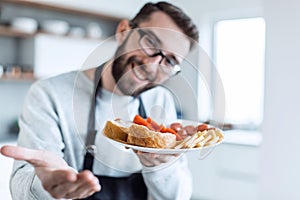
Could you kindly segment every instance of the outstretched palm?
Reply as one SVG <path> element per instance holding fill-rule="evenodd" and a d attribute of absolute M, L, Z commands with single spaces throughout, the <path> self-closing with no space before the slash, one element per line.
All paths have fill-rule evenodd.
<path fill-rule="evenodd" d="M 98 179 L 89 171 L 86 170 L 79 173 L 73 169 L 69 167 L 65 160 L 51 152 L 42 150 L 34 150 L 22 147 L 14 146 L 3 146 L 1 149 L 1 154 L 13 158 L 17 160 L 22 160 L 26 161 L 32 165 L 35 169 L 36 173 L 40 180 L 45 190 L 51 194 L 55 198 L 83 198 L 91 195 L 95 192 L 99 191 L 101 187 L 100 187 Z"/>

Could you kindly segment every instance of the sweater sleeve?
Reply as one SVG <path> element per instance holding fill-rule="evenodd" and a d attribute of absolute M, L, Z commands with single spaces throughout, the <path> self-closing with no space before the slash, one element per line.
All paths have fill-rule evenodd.
<path fill-rule="evenodd" d="M 185 155 L 181 155 L 181 156 L 168 163 L 162 164 L 156 167 L 143 167 L 142 173 L 143 173 L 144 180 L 147 186 L 150 197 L 156 200 L 181 200 L 190 199 L 192 194 L 192 180 Z"/>
<path fill-rule="evenodd" d="M 49 94 L 45 93 L 43 89 L 44 85 L 42 85 L 38 82 L 32 86 L 26 98 L 22 114 L 20 117 L 19 122 L 20 130 L 18 140 L 18 145 L 21 146 L 33 149 L 41 149 L 51 151 L 62 157 L 63 157 L 62 149 L 64 148 L 61 135 L 59 128 L 57 115 Z M 36 175 L 33 167 L 25 161 L 15 161 L 14 164 L 10 182 L 10 188 L 13 199 L 25 199 L 29 200 L 34 199 L 53 199 L 43 188 L 39 179 Z"/>
<path fill-rule="evenodd" d="M 12 174 L 12 176 L 10 180 L 10 187 L 12 199 L 16 199 L 37 200 L 41 200 L 39 199 L 48 200 L 53 200 L 55 199 L 51 197 L 49 193 L 44 190 L 41 183 L 39 179 L 36 175 L 33 167 L 27 163 L 23 161 L 15 161 L 14 166 L 14 170 Z"/>

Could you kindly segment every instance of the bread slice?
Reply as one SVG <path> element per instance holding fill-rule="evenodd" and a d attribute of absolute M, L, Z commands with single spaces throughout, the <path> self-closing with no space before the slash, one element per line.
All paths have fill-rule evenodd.
<path fill-rule="evenodd" d="M 105 126 L 103 130 L 104 135 L 105 135 L 110 138 L 117 141 L 121 142 L 126 143 L 128 135 L 129 130 L 129 126 L 133 123 L 126 122 L 119 119 L 115 120 L 107 121 Z"/>
<path fill-rule="evenodd" d="M 176 144 L 176 137 L 174 134 L 168 133 L 162 133 L 149 130 L 147 127 L 140 125 L 136 124 L 132 124 L 129 128 L 127 140 L 127 143 L 140 146 L 154 148 L 171 148 L 175 146 Z"/>

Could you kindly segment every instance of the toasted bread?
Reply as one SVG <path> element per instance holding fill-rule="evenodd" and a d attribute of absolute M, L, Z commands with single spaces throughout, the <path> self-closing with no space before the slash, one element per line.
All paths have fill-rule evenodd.
<path fill-rule="evenodd" d="M 103 130 L 104 135 L 105 135 L 110 138 L 114 140 L 126 143 L 127 141 L 128 134 L 129 130 L 129 126 L 133 123 L 126 122 L 119 119 L 115 120 L 107 121 L 105 126 Z"/>
<path fill-rule="evenodd" d="M 127 143 L 140 146 L 154 148 L 171 148 L 175 146 L 176 144 L 176 137 L 174 134 L 168 133 L 162 133 L 153 131 L 144 126 L 136 124 L 132 124 L 129 128 L 127 140 Z"/>

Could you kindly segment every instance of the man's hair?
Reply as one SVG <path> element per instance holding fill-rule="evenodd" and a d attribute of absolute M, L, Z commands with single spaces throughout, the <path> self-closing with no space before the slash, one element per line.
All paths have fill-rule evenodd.
<path fill-rule="evenodd" d="M 196 42 L 198 42 L 199 36 L 198 30 L 196 26 L 192 21 L 190 17 L 185 14 L 181 9 L 169 3 L 165 2 L 159 2 L 157 3 L 148 3 L 144 5 L 136 16 L 131 20 L 131 24 L 132 28 L 144 21 L 148 20 L 151 14 L 155 12 L 160 11 L 168 15 L 186 35 Z M 195 42 L 192 42 L 192 46 L 193 44 Z"/>

